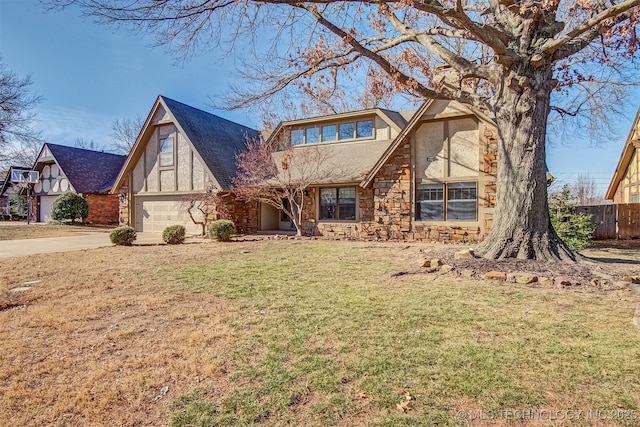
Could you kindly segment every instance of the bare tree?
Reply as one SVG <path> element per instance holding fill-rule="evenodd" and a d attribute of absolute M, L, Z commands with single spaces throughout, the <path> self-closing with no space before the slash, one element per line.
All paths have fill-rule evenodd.
<path fill-rule="evenodd" d="M 185 196 L 182 201 L 183 208 L 186 210 L 193 223 L 201 226 L 201 235 L 206 235 L 208 226 L 212 221 L 220 219 L 230 219 L 231 217 L 229 210 L 229 200 L 230 196 L 228 192 L 217 192 L 211 189 L 206 192 Z"/>
<path fill-rule="evenodd" d="M 603 193 L 599 191 L 595 180 L 588 174 L 579 174 L 575 182 L 568 187 L 570 191 L 576 198 L 577 205 L 581 206 L 605 204 L 606 202 Z"/>
<path fill-rule="evenodd" d="M 306 202 L 305 197 L 309 187 L 333 176 L 338 176 L 339 172 L 330 161 L 331 155 L 325 150 L 321 150 L 317 146 L 301 147 L 295 148 L 290 145 L 278 151 L 274 151 L 265 141 L 257 140 L 247 141 L 247 148 L 237 156 L 237 166 L 238 172 L 233 181 L 233 191 L 238 198 L 242 200 L 262 202 L 274 207 L 280 211 L 284 212 L 293 223 L 296 229 L 296 235 L 302 235 L 303 215 Z"/>
<path fill-rule="evenodd" d="M 108 148 L 112 151 L 119 154 L 128 154 L 135 143 L 138 136 L 144 124 L 144 120 L 141 116 L 137 116 L 134 118 L 125 118 L 116 120 L 112 124 L 112 132 L 110 136 L 113 138 Z"/>
<path fill-rule="evenodd" d="M 5 167 L 14 166 L 31 167 L 33 166 L 42 147 L 42 142 L 37 139 L 30 139 L 26 140 L 14 141 L 10 143 L 0 151 L 0 165 Z"/>
<path fill-rule="evenodd" d="M 35 118 L 35 108 L 42 98 L 32 92 L 33 81 L 30 76 L 22 78 L 6 68 L 2 56 L 0 58 L 0 165 L 8 166 L 12 165 L 31 166 L 34 162 L 40 146 L 42 142 L 40 133 L 32 128 Z"/>
<path fill-rule="evenodd" d="M 182 58 L 204 49 L 232 49 L 235 43 L 242 43 L 246 62 L 241 72 L 249 79 L 230 105 L 234 107 L 253 105 L 280 92 L 293 89 L 305 94 L 320 93 L 325 87 L 343 87 L 339 82 L 362 77 L 362 63 L 374 63 L 367 73 L 372 93 L 401 92 L 418 98 L 452 99 L 487 110 L 494 115 L 499 129 L 497 197 L 493 228 L 476 252 L 488 258 L 518 258 L 548 260 L 572 260 L 576 258 L 550 226 L 547 198 L 545 152 L 548 119 L 552 112 L 566 119 L 594 111 L 607 103 L 607 88 L 617 84 L 639 83 L 637 74 L 629 70 L 640 45 L 636 26 L 640 10 L 640 0 L 494 0 L 338 1 L 316 0 L 304 2 L 281 0 L 234 2 L 222 0 L 178 0 L 171 2 L 148 0 L 48 0 L 55 5 L 77 4 L 89 15 L 104 23 L 128 24 L 157 36 L 157 40 Z M 264 39 L 257 36 L 259 27 L 268 27 L 275 36 L 273 44 L 264 49 Z M 566 99 L 564 105 L 551 102 Z M 255 46 L 255 56 L 247 47 Z"/>
<path fill-rule="evenodd" d="M 79 137 L 74 140 L 73 146 L 74 144 L 74 147 L 84 149 L 98 151 L 96 150 L 100 150 L 100 147 L 92 140 L 87 140 L 81 137 Z"/>

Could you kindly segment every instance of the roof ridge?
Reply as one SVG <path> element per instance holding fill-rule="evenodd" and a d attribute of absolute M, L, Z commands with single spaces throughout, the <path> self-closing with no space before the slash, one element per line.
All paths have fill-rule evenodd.
<path fill-rule="evenodd" d="M 197 107 L 195 107 L 165 96 L 160 94 L 159 97 L 163 99 L 166 103 L 167 99 L 169 101 L 199 112 L 212 116 L 218 119 L 223 120 L 237 126 L 243 127 L 253 131 L 258 131 L 255 129 L 247 126 L 207 111 Z"/>

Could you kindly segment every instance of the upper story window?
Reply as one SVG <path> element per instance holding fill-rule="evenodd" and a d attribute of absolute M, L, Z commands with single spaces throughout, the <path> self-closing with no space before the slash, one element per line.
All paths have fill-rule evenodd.
<path fill-rule="evenodd" d="M 330 142 L 340 140 L 348 140 L 370 138 L 375 137 L 374 128 L 374 119 L 323 125 L 319 126 L 313 126 L 291 130 L 291 145 L 311 144 L 325 142 Z"/>
<path fill-rule="evenodd" d="M 174 160 L 174 137 L 167 137 L 159 139 L 159 162 L 160 166 L 173 166 Z"/>

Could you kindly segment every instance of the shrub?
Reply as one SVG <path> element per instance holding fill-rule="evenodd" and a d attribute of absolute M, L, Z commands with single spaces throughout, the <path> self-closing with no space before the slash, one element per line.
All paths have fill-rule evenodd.
<path fill-rule="evenodd" d="M 67 192 L 57 197 L 52 204 L 51 216 L 52 220 L 62 222 L 70 222 L 73 224 L 78 219 L 82 222 L 88 217 L 89 211 L 88 203 L 84 198 L 73 192 Z"/>
<path fill-rule="evenodd" d="M 234 223 L 229 220 L 216 220 L 209 225 L 208 229 L 210 238 L 214 238 L 219 241 L 230 241 L 230 236 L 236 233 L 236 229 Z"/>
<path fill-rule="evenodd" d="M 558 193 L 550 195 L 549 202 L 549 206 L 551 221 L 554 229 L 560 238 L 573 250 L 586 248 L 591 245 L 592 235 L 597 227 L 591 220 L 592 214 L 576 213 L 575 208 L 577 204 L 567 185 Z"/>
<path fill-rule="evenodd" d="M 184 226 L 180 225 L 174 225 L 166 227 L 163 231 L 162 238 L 165 243 L 170 244 L 180 244 L 184 242 L 186 230 Z"/>
<path fill-rule="evenodd" d="M 126 226 L 121 226 L 116 228 L 110 232 L 110 241 L 116 245 L 123 245 L 130 246 L 137 236 L 135 231 L 132 227 Z"/>

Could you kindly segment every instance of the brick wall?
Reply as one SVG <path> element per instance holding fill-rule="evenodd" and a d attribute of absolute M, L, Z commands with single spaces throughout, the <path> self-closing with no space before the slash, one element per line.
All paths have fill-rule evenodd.
<path fill-rule="evenodd" d="M 86 221 L 95 224 L 119 224 L 119 199 L 117 194 L 85 194 L 83 195 L 89 206 L 89 215 Z"/>

